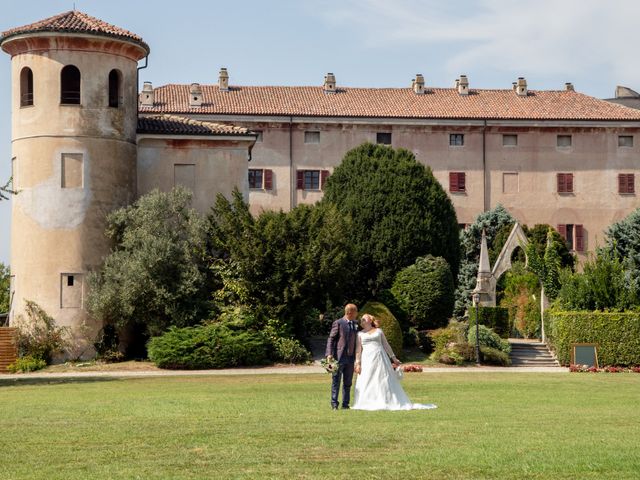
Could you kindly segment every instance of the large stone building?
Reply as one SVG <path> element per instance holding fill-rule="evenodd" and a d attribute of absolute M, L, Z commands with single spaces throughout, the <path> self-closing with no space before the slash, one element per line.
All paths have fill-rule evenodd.
<path fill-rule="evenodd" d="M 577 253 L 593 250 L 602 239 L 605 228 L 638 207 L 634 176 L 638 172 L 640 111 L 577 93 L 571 84 L 554 91 L 530 90 L 524 77 L 503 89 L 478 89 L 462 74 L 451 88 L 430 87 L 422 75 L 415 75 L 407 88 L 353 88 L 340 86 L 331 72 L 316 86 L 294 87 L 233 86 L 224 67 L 211 85 L 167 85 L 154 88 L 148 81 L 137 96 L 138 62 L 148 56 L 149 48 L 140 37 L 75 10 L 34 24 L 4 32 L 0 45 L 12 58 L 13 173 L 20 193 L 14 200 L 12 234 L 13 315 L 21 312 L 26 298 L 37 301 L 62 324 L 75 325 L 87 319 L 83 309 L 84 276 L 99 264 L 108 248 L 103 233 L 106 213 L 157 187 L 166 190 L 179 183 L 193 189 L 196 208 L 205 212 L 217 192 L 229 193 L 234 186 L 246 193 L 254 213 L 264 209 L 292 209 L 295 205 L 320 200 L 325 181 L 347 151 L 366 141 L 411 149 L 419 161 L 429 166 L 452 198 L 460 224 L 472 223 L 478 214 L 501 203 L 523 224 L 547 223 L 556 226 Z"/>

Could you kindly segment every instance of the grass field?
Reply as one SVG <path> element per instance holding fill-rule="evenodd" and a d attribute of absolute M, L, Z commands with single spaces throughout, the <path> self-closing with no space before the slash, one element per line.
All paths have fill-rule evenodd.
<path fill-rule="evenodd" d="M 283 375 L 176 377 L 119 380 L 45 381 L 0 380 L 0 479 L 220 479 L 225 478 L 378 479 L 636 479 L 640 477 L 640 374 L 431 373 L 407 374 L 403 384 L 413 401 L 439 404 L 438 410 L 401 412 L 330 411 L 329 402 L 330 377 L 323 375 Z"/>

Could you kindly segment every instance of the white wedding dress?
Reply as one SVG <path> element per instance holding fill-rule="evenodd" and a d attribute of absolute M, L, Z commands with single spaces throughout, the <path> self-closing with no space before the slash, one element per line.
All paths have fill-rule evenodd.
<path fill-rule="evenodd" d="M 381 329 L 377 329 L 371 333 L 359 332 L 358 337 L 357 355 L 356 362 L 360 361 L 361 372 L 356 379 L 354 404 L 351 408 L 357 410 L 396 410 L 429 409 L 438 408 L 433 404 L 415 404 L 411 402 L 401 386 L 400 381 L 390 361 L 390 357 L 395 356 Z"/>

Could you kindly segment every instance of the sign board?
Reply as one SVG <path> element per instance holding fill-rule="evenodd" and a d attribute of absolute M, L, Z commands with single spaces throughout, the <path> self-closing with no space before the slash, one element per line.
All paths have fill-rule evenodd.
<path fill-rule="evenodd" d="M 597 344 L 579 343 L 571 344 L 571 364 L 578 365 L 585 365 L 598 368 L 597 348 Z"/>

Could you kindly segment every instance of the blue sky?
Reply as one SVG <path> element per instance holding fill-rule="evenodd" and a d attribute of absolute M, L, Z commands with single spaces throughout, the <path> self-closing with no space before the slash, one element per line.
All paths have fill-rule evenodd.
<path fill-rule="evenodd" d="M 578 91 L 600 98 L 612 97 L 617 84 L 640 90 L 640 76 L 635 43 L 640 7 L 638 0 L 537 0 L 533 2 L 518 2 L 514 0 L 287 0 L 245 0 L 241 2 L 192 0 L 185 2 L 166 0 L 75 0 L 76 9 L 140 34 L 152 49 L 148 68 L 141 71 L 140 81 L 152 81 L 155 86 L 170 83 L 215 83 L 220 66 L 229 68 L 231 85 L 320 85 L 326 72 L 334 72 L 339 86 L 408 87 L 415 73 L 423 73 L 428 86 L 449 87 L 459 74 L 467 74 L 472 88 L 509 88 L 517 76 L 526 76 L 530 89 L 560 89 L 570 80 Z M 3 0 L 0 18 L 0 31 L 30 23 L 73 9 L 74 0 Z M 9 177 L 11 152 L 10 113 L 10 58 L 3 52 L 0 56 L 0 183 Z M 10 202 L 0 202 L 0 262 L 9 263 Z"/>

